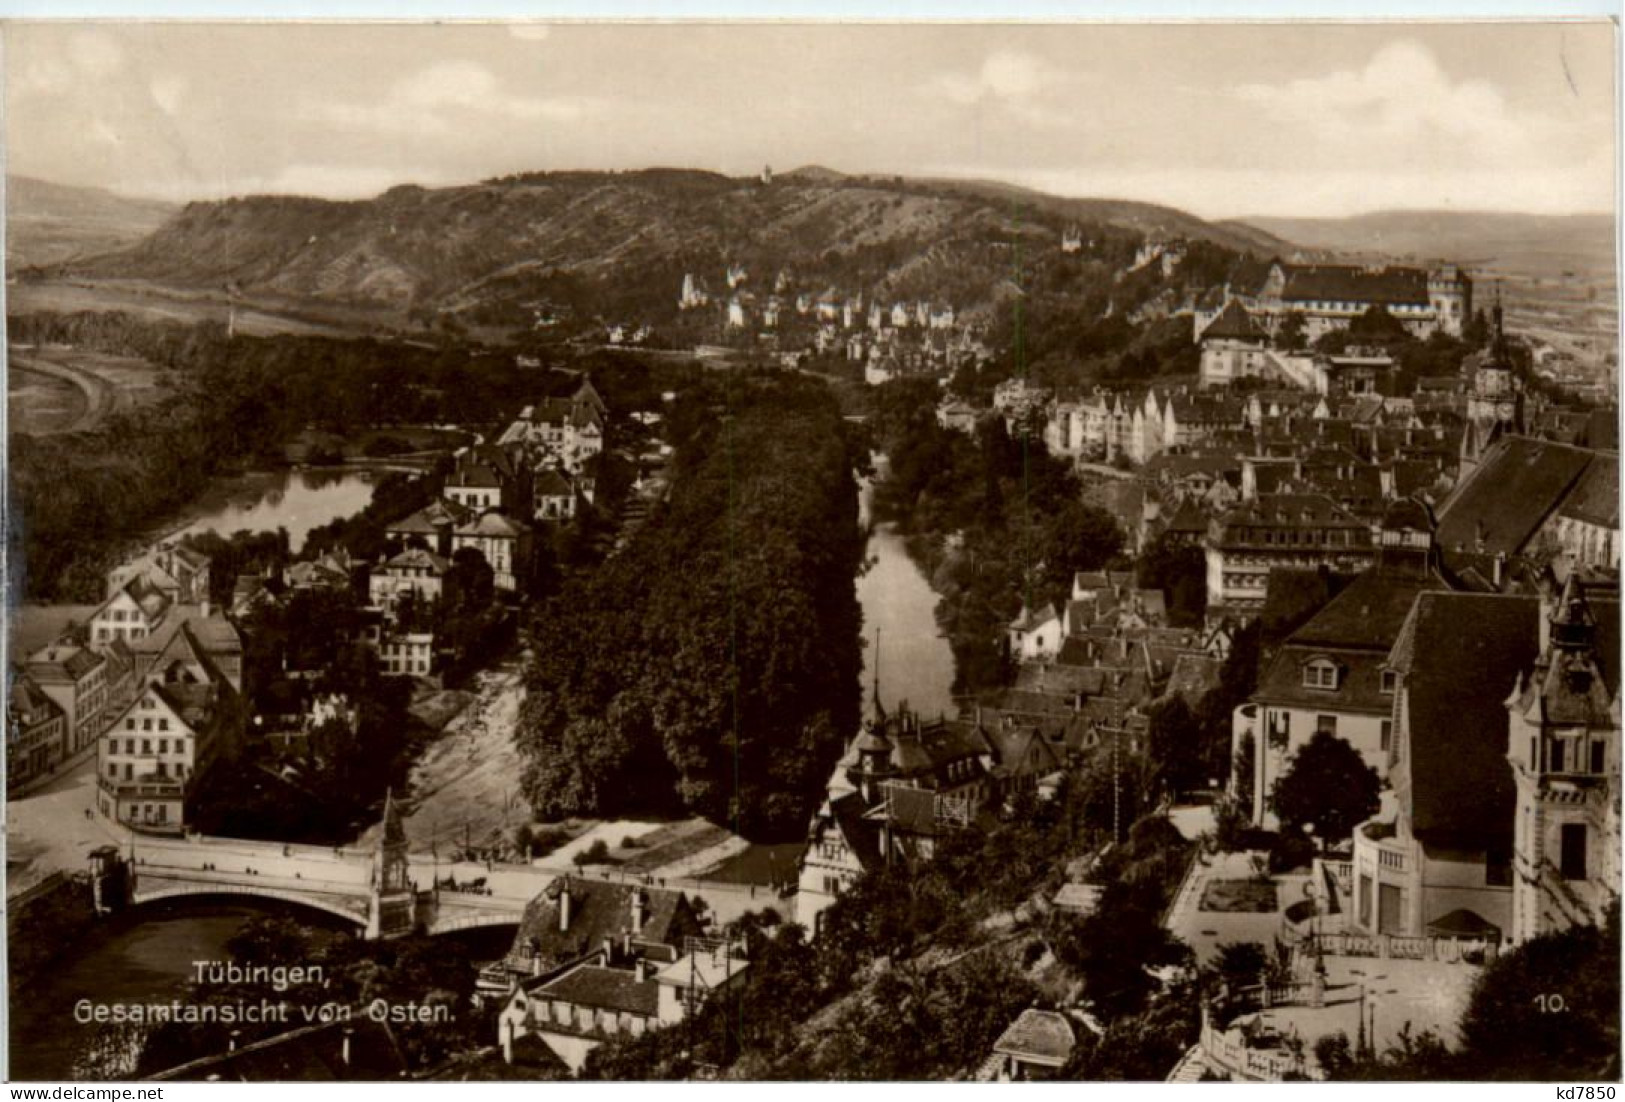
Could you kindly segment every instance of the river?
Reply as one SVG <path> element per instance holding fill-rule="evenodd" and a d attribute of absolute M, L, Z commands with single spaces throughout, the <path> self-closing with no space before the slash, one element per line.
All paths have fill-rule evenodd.
<path fill-rule="evenodd" d="M 915 562 L 909 557 L 904 540 L 889 523 L 873 525 L 865 552 L 871 564 L 857 582 L 857 593 L 863 612 L 866 643 L 864 650 L 865 708 L 872 707 L 876 662 L 879 666 L 879 694 L 882 706 L 890 712 L 905 700 L 916 713 L 927 718 L 955 715 L 957 710 L 953 699 L 954 661 L 948 642 L 941 634 L 934 615 L 938 597 Z M 872 486 L 867 479 L 860 486 L 860 516 L 868 524 Z"/>
<path fill-rule="evenodd" d="M 28 1081 L 69 1079 L 76 1060 L 96 1038 L 101 1026 L 75 1022 L 75 1004 L 86 998 L 109 1005 L 161 1001 L 183 993 L 195 961 L 230 959 L 225 945 L 253 915 L 276 912 L 276 905 L 189 902 L 155 905 L 106 921 L 92 929 L 77 945 L 9 1001 L 10 1020 L 9 1077 Z M 308 911 L 295 912 L 301 921 L 311 921 Z"/>
<path fill-rule="evenodd" d="M 227 537 L 241 530 L 275 532 L 279 527 L 288 530 L 291 550 L 297 554 L 310 530 L 362 512 L 371 502 L 375 483 L 385 473 L 370 468 L 320 467 L 254 472 L 217 481 L 166 530 L 173 536 L 213 530 Z"/>

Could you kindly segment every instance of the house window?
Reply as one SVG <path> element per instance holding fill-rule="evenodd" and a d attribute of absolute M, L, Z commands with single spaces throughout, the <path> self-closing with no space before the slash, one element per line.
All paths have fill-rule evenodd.
<path fill-rule="evenodd" d="M 1591 744 L 1591 753 L 1590 772 L 1600 774 L 1604 772 L 1605 758 L 1605 742 L 1601 740 L 1594 740 Z"/>
<path fill-rule="evenodd" d="M 1305 665 L 1303 676 L 1303 683 L 1305 687 L 1328 689 L 1337 689 L 1337 667 L 1331 662 L 1324 659 L 1317 659 Z"/>
<path fill-rule="evenodd" d="M 1397 671 L 1390 669 L 1384 669 L 1381 674 L 1381 693 L 1392 695 L 1396 691 L 1398 678 Z"/>
<path fill-rule="evenodd" d="M 1385 753 L 1391 750 L 1392 734 L 1392 720 L 1382 720 L 1380 726 L 1380 749 Z"/>
<path fill-rule="evenodd" d="M 1337 716 L 1321 714 L 1316 717 L 1316 734 L 1325 734 L 1333 736 L 1337 735 Z"/>
<path fill-rule="evenodd" d="M 1583 880 L 1587 878 L 1587 829 L 1583 823 L 1570 823 L 1561 825 L 1560 841 L 1561 853 L 1561 873 L 1565 880 Z"/>
<path fill-rule="evenodd" d="M 1565 764 L 1565 751 L 1566 741 L 1562 739 L 1553 739 L 1550 744 L 1550 759 L 1549 768 L 1551 772 L 1563 772 Z"/>

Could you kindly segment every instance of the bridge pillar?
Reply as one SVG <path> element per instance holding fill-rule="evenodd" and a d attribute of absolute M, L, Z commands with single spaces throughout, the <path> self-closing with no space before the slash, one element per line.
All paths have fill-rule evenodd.
<path fill-rule="evenodd" d="M 129 901 L 134 889 L 133 879 L 134 871 L 126 862 L 116 847 L 107 845 L 98 848 L 90 854 L 90 883 L 94 913 L 99 916 L 114 913 L 122 909 Z"/>
<path fill-rule="evenodd" d="M 418 895 L 409 877 L 408 842 L 398 809 L 394 804 L 391 792 L 386 794 L 386 803 L 379 845 L 374 854 L 367 926 L 364 936 L 370 940 L 398 937 L 412 933 L 417 925 Z"/>

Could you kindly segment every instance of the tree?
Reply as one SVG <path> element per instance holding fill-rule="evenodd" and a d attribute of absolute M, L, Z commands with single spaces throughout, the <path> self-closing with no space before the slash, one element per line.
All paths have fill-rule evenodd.
<path fill-rule="evenodd" d="M 1076 572 L 1099 569 L 1123 549 L 1123 535 L 1114 518 L 1099 508 L 1074 500 L 1069 502 L 1045 525 L 1040 551 L 1043 556 L 1045 596 L 1064 600 Z"/>
<path fill-rule="evenodd" d="M 1345 739 L 1319 730 L 1294 756 L 1288 771 L 1278 779 L 1271 793 L 1271 805 L 1287 830 L 1300 830 L 1309 823 L 1322 845 L 1347 839 L 1355 826 L 1377 812 L 1379 806 L 1380 778 Z"/>
<path fill-rule="evenodd" d="M 1460 1025 L 1461 1048 L 1467 1064 L 1486 1079 L 1618 1079 L 1620 1075 L 1620 941 L 1619 902 L 1614 901 L 1603 927 L 1580 926 L 1534 938 L 1499 956 L 1479 975 Z"/>
<path fill-rule="evenodd" d="M 1150 711 L 1148 739 L 1156 786 L 1164 794 L 1174 796 L 1183 791 L 1204 786 L 1206 779 L 1201 742 L 1201 731 L 1194 714 L 1183 698 L 1176 695 L 1154 705 Z"/>
<path fill-rule="evenodd" d="M 1282 348 L 1288 351 L 1302 351 L 1307 345 L 1304 316 L 1296 310 L 1287 312 L 1276 333 L 1276 343 Z"/>

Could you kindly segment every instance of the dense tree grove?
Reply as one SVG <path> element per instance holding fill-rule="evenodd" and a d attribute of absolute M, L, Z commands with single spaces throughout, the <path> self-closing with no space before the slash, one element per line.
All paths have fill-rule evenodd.
<path fill-rule="evenodd" d="M 902 381 L 875 388 L 874 440 L 889 456 L 889 464 L 875 491 L 874 510 L 878 519 L 895 522 L 942 598 L 937 613 L 955 655 L 957 689 L 967 693 L 1006 683 L 1010 672 L 1003 645 L 1005 628 L 1025 605 L 1032 608 L 1066 601 L 1074 572 L 1101 568 L 1120 554 L 1124 539 L 1112 516 L 1080 500 L 1080 487 L 1067 462 L 1049 455 L 1040 439 L 1026 435 L 1011 436 L 1000 418 L 987 419 L 974 437 L 938 426 L 933 389 Z"/>
<path fill-rule="evenodd" d="M 610 815 L 688 809 L 756 837 L 799 833 L 845 740 L 858 723 L 861 617 L 853 583 L 864 545 L 857 516 L 854 458 L 837 406 L 824 384 L 800 377 L 738 376 L 684 393 L 667 422 L 676 451 L 669 498 L 621 551 L 590 576 L 573 578 L 537 615 L 527 697 L 516 739 L 526 762 L 522 784 L 538 815 L 548 819 L 577 814 Z"/>

